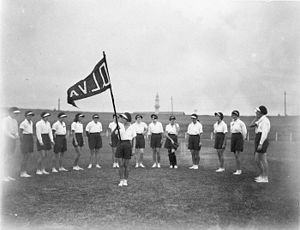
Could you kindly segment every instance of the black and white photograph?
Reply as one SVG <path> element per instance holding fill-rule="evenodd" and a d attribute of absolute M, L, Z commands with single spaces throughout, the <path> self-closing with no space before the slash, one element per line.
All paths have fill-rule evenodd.
<path fill-rule="evenodd" d="M 300 229 L 300 40 L 300 1 L 166 0 L 3 0 L 0 4 L 1 29 L 0 86 L 0 203 L 1 207 L 0 228 L 22 230 L 57 230 L 80 229 L 127 230 L 131 229 L 150 230 L 241 230 L 296 230 Z"/>

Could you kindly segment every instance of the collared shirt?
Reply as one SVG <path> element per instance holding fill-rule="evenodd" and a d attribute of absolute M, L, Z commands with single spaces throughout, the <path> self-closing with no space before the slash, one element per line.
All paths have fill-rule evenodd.
<path fill-rule="evenodd" d="M 112 121 L 114 122 L 110 122 L 108 128 L 109 128 L 111 132 L 115 130 L 117 125 L 116 126 L 116 122 Z M 119 128 L 122 128 L 122 125 L 124 128 L 124 125 L 122 123 L 118 122 Z"/>
<path fill-rule="evenodd" d="M 222 120 L 220 123 L 216 122 L 213 127 L 214 127 L 214 133 L 227 133 L 228 131 L 227 124 Z"/>
<path fill-rule="evenodd" d="M 50 138 L 50 139 L 53 143 L 53 136 L 50 123 L 49 121 L 45 121 L 42 119 L 36 123 L 36 134 L 37 138 L 40 143 L 43 143 L 41 134 L 48 134 Z"/>
<path fill-rule="evenodd" d="M 3 132 L 5 136 L 15 139 L 16 138 L 19 136 L 18 133 L 18 125 L 17 120 L 16 120 L 9 116 L 8 116 L 3 119 Z"/>
<path fill-rule="evenodd" d="M 255 129 L 255 133 L 259 133 L 260 132 L 262 133 L 260 141 L 260 144 L 263 144 L 265 140 L 266 140 L 268 135 L 270 131 L 271 126 L 270 123 L 269 119 L 264 115 L 259 119 L 259 120 L 255 122 L 257 126 Z"/>
<path fill-rule="evenodd" d="M 97 122 L 95 123 L 94 121 L 90 121 L 87 125 L 86 127 L 86 131 L 90 133 L 98 133 L 102 132 L 102 126 L 101 122 Z"/>
<path fill-rule="evenodd" d="M 130 125 L 126 130 L 123 124 L 122 128 L 121 126 L 120 128 L 120 132 L 121 140 L 131 140 L 135 138 L 136 136 L 136 131 L 134 126 L 132 125 Z"/>
<path fill-rule="evenodd" d="M 136 122 L 132 125 L 135 127 L 137 135 L 138 134 L 144 134 L 147 130 L 148 127 L 146 123 L 141 121 L 140 123 Z"/>
<path fill-rule="evenodd" d="M 230 124 L 230 129 L 231 133 L 240 133 L 242 134 L 244 139 L 246 139 L 247 131 L 245 123 L 239 119 L 235 120 L 237 121 L 232 120 Z"/>
<path fill-rule="evenodd" d="M 201 135 L 199 134 L 203 133 L 203 129 L 202 124 L 198 121 L 195 123 L 191 122 L 188 127 L 187 133 L 190 135 Z"/>
<path fill-rule="evenodd" d="M 52 130 L 56 131 L 55 132 L 55 135 L 66 135 L 67 131 L 66 129 L 66 125 L 65 122 L 56 121 L 52 126 Z"/>
<path fill-rule="evenodd" d="M 83 124 L 80 122 L 72 122 L 71 127 L 71 131 L 74 131 L 76 133 L 83 133 Z"/>
<path fill-rule="evenodd" d="M 22 131 L 22 134 L 33 134 L 33 122 L 26 119 L 22 122 L 21 122 L 19 127 Z"/>
<path fill-rule="evenodd" d="M 178 123 L 174 123 L 174 125 L 170 124 L 166 125 L 165 131 L 169 134 L 173 134 L 178 135 L 179 130 L 180 128 Z"/>
<path fill-rule="evenodd" d="M 157 121 L 155 124 L 152 122 L 149 124 L 148 129 L 148 134 L 151 135 L 152 133 L 157 134 L 165 132 L 163 131 L 163 127 L 161 122 Z"/>

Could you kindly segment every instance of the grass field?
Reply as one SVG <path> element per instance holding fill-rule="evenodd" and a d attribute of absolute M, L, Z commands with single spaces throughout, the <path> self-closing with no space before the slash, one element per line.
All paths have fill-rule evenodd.
<path fill-rule="evenodd" d="M 217 166 L 217 157 L 210 140 L 204 140 L 201 152 L 201 166 L 199 170 L 188 170 L 191 163 L 190 153 L 184 148 L 184 140 L 181 138 L 181 147 L 177 152 L 179 169 L 169 169 L 166 149 L 162 149 L 162 169 L 152 169 L 152 152 L 146 147 L 145 159 L 146 169 L 135 169 L 132 161 L 128 187 L 118 187 L 118 177 L 117 170 L 111 168 L 111 152 L 106 138 L 104 137 L 104 146 L 101 152 L 102 169 L 93 168 L 78 172 L 72 171 L 29 178 L 18 178 L 16 182 L 2 183 L 2 229 L 174 229 L 299 229 L 299 207 L 300 191 L 299 187 L 300 159 L 298 153 L 300 143 L 272 142 L 269 149 L 270 177 L 270 184 L 259 184 L 252 181 L 257 174 L 253 158 L 253 142 L 246 142 L 242 160 L 243 175 L 239 176 L 231 175 L 235 168 L 233 155 L 227 150 L 225 154 L 225 161 L 226 171 L 222 175 L 214 172 Z M 69 137 L 69 148 L 64 161 L 67 168 L 71 169 L 74 156 L 74 151 Z M 21 159 L 20 153 L 16 153 L 12 158 L 16 173 Z M 87 167 L 89 154 L 85 147 L 81 162 L 81 166 Z M 34 174 L 37 154 L 35 152 L 30 162 L 30 173 Z"/>

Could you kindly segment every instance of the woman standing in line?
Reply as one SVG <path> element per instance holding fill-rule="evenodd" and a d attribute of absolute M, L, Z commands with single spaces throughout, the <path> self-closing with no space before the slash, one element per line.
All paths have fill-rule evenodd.
<path fill-rule="evenodd" d="M 177 151 L 178 143 L 178 134 L 180 130 L 179 124 L 177 123 L 175 123 L 176 118 L 173 115 L 169 117 L 170 124 L 166 125 L 165 133 L 166 137 L 165 145 L 164 147 L 168 149 L 168 153 L 170 165 L 170 168 L 177 168 L 177 161 L 175 153 L 176 149 Z"/>
<path fill-rule="evenodd" d="M 268 136 L 271 127 L 269 119 L 266 116 L 268 112 L 266 107 L 262 105 L 255 109 L 256 113 L 256 119 L 251 123 L 250 127 L 255 127 L 255 134 L 256 132 L 255 141 L 255 160 L 260 171 L 260 172 L 259 176 L 255 178 L 255 181 L 259 183 L 267 183 L 269 182 L 268 177 L 268 168 L 267 153 L 267 149 L 269 144 L 268 140 Z"/>
<path fill-rule="evenodd" d="M 188 169 L 198 169 L 199 167 L 200 159 L 200 155 L 199 155 L 202 143 L 201 142 L 201 136 L 203 132 L 202 124 L 198 121 L 198 117 L 197 114 L 192 114 L 191 117 L 192 122 L 189 124 L 187 132 L 188 136 L 188 149 L 190 150 L 192 157 L 192 161 L 193 165 Z"/>
<path fill-rule="evenodd" d="M 135 129 L 133 125 L 131 125 L 131 116 L 128 112 L 126 112 L 120 115 L 121 121 L 121 122 L 125 125 L 120 127 L 120 129 L 116 131 L 116 133 L 120 132 L 120 136 L 121 138 L 120 143 L 117 147 L 116 152 L 116 158 L 118 158 L 119 164 L 119 172 L 120 182 L 118 186 L 122 187 L 123 186 L 128 186 L 129 166 L 129 161 L 131 157 L 135 152 L 135 141 L 136 133 Z"/>
<path fill-rule="evenodd" d="M 67 145 L 66 136 L 67 132 L 66 125 L 64 121 L 64 119 L 68 116 L 64 113 L 62 112 L 57 115 L 58 119 L 52 126 L 52 130 L 53 132 L 55 145 L 54 146 L 54 154 L 52 160 L 52 172 L 57 174 L 56 165 L 57 160 L 59 164 L 59 171 L 69 171 L 63 167 L 63 160 L 64 154 L 67 150 Z"/>
<path fill-rule="evenodd" d="M 135 157 L 136 159 L 136 163 L 135 167 L 137 168 L 140 167 L 145 168 L 145 166 L 143 164 L 143 157 L 145 146 L 145 136 L 147 132 L 147 128 L 148 128 L 146 123 L 142 121 L 143 117 L 142 115 L 138 114 L 135 116 L 136 122 L 132 125 L 134 125 L 136 132 L 137 136 L 136 137 L 136 146 L 135 146 L 137 150 Z"/>
<path fill-rule="evenodd" d="M 71 130 L 73 138 L 72 143 L 75 149 L 76 153 L 75 161 L 74 162 L 73 166 L 73 170 L 79 171 L 80 170 L 84 170 L 78 164 L 82 152 L 82 148 L 84 144 L 83 135 L 83 127 L 82 120 L 85 116 L 85 115 L 81 113 L 77 113 L 75 116 L 74 120 L 71 125 Z"/>
<path fill-rule="evenodd" d="M 226 133 L 228 132 L 227 125 L 223 120 L 224 116 L 223 113 L 219 112 L 216 112 L 215 114 L 215 118 L 216 116 L 218 120 L 217 121 L 214 125 L 213 128 L 214 128 L 215 140 L 214 148 L 217 150 L 220 166 L 216 171 L 217 172 L 223 172 L 225 171 L 224 164 L 224 152 L 226 145 Z"/>
<path fill-rule="evenodd" d="M 161 167 L 160 162 L 160 149 L 162 145 L 162 141 L 163 127 L 161 123 L 162 122 L 157 121 L 158 117 L 156 114 L 152 114 L 151 116 L 152 122 L 149 124 L 148 129 L 148 133 L 151 137 L 150 138 L 150 145 L 152 149 L 153 153 L 153 164 L 152 168 L 156 168 L 155 167 L 159 168 Z"/>
<path fill-rule="evenodd" d="M 36 127 L 37 145 L 37 149 L 39 153 L 39 156 L 37 164 L 37 169 L 36 173 L 37 175 L 41 175 L 43 174 L 47 175 L 50 173 L 45 170 L 45 161 L 49 151 L 55 143 L 54 142 L 53 135 L 50 123 L 47 118 L 52 115 L 51 114 L 47 112 L 42 112 L 41 115 L 41 120 L 36 123 Z"/>
<path fill-rule="evenodd" d="M 102 139 L 101 135 L 102 129 L 102 125 L 100 121 L 99 123 L 99 116 L 98 114 L 94 114 L 92 117 L 93 120 L 88 123 L 86 127 L 86 133 L 88 137 L 88 141 L 90 152 L 90 162 L 88 166 L 88 169 L 92 168 L 93 160 L 94 157 L 96 164 L 96 168 L 101 168 L 101 166 L 99 164 L 99 160 L 100 156 L 99 151 L 100 153 L 100 148 L 102 148 Z"/>
<path fill-rule="evenodd" d="M 118 135 L 116 134 L 117 126 L 116 120 L 116 116 L 114 113 L 113 117 L 113 121 L 109 123 L 108 129 L 109 131 L 109 143 L 112 149 L 112 156 L 113 168 L 119 168 L 119 164 L 118 161 L 115 156 L 116 151 L 118 143 L 119 143 Z M 118 124 L 119 128 L 124 125 L 122 123 L 118 122 Z"/>
<path fill-rule="evenodd" d="M 233 110 L 231 115 L 233 120 L 232 120 L 230 124 L 231 138 L 231 152 L 233 152 L 235 156 L 236 162 L 236 171 L 232 174 L 237 175 L 241 175 L 242 173 L 240 162 L 240 153 L 244 151 L 243 150 L 244 140 L 246 139 L 247 131 L 245 123 L 239 119 L 240 114 L 238 110 Z"/>
<path fill-rule="evenodd" d="M 27 111 L 26 113 L 25 111 L 25 120 L 21 123 L 19 127 L 20 131 L 20 140 L 21 144 L 20 146 L 21 152 L 23 155 L 23 159 L 21 165 L 21 170 L 20 177 L 30 177 L 32 176 L 28 174 L 26 169 L 30 155 L 32 154 L 34 145 L 33 140 L 33 125 L 32 118 L 35 114 L 31 111 Z"/>

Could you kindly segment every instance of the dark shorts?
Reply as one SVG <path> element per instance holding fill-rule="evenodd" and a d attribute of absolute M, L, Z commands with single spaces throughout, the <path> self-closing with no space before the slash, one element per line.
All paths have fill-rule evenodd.
<path fill-rule="evenodd" d="M 75 133 L 76 139 L 78 145 L 75 145 L 75 142 L 74 137 L 72 141 L 74 147 L 79 147 L 77 146 L 82 147 L 84 143 L 83 138 L 83 134 L 81 133 Z"/>
<path fill-rule="evenodd" d="M 33 151 L 34 146 L 33 139 L 33 135 L 31 134 L 24 134 L 23 133 L 21 142 L 20 147 L 21 151 L 23 154 L 28 153 L 32 153 Z"/>
<path fill-rule="evenodd" d="M 224 148 L 223 147 L 225 135 L 224 133 L 216 133 L 215 136 L 215 141 L 214 148 L 217 149 L 226 149 Z"/>
<path fill-rule="evenodd" d="M 131 159 L 132 153 L 132 147 L 130 142 L 129 140 L 127 141 L 122 141 L 118 144 L 115 155 L 116 158 Z"/>
<path fill-rule="evenodd" d="M 152 133 L 151 136 L 150 144 L 151 148 L 161 148 L 162 134 L 160 133 L 158 134 Z"/>
<path fill-rule="evenodd" d="M 199 150 L 201 149 L 199 145 L 200 143 L 200 135 L 189 135 L 188 144 L 188 149 L 191 150 Z"/>
<path fill-rule="evenodd" d="M 54 148 L 54 153 L 60 153 L 60 152 L 62 153 L 66 151 L 67 151 L 67 147 L 66 136 L 64 135 L 56 135 L 55 139 L 54 140 L 55 143 Z"/>
<path fill-rule="evenodd" d="M 42 137 L 43 145 L 40 145 L 39 141 L 37 139 L 37 149 L 38 151 L 45 150 L 51 150 L 51 141 L 49 135 L 50 134 L 42 134 L 41 137 Z"/>
<path fill-rule="evenodd" d="M 241 133 L 232 133 L 231 138 L 231 152 L 234 152 L 238 151 L 243 152 L 243 146 L 244 142 L 243 137 Z"/>
<path fill-rule="evenodd" d="M 174 144 L 172 144 L 172 143 L 168 138 L 166 139 L 164 147 L 168 149 L 173 149 L 177 150 L 178 146 L 178 140 L 177 135 L 173 134 L 168 134 L 168 135 L 174 142 Z"/>
<path fill-rule="evenodd" d="M 90 133 L 88 139 L 89 149 L 98 149 L 102 148 L 102 138 L 100 134 L 101 133 Z"/>
<path fill-rule="evenodd" d="M 17 143 L 16 139 L 11 138 L 7 137 L 5 139 L 4 147 L 5 145 L 5 150 L 6 154 L 10 154 L 14 153 L 16 149 L 16 145 Z"/>
<path fill-rule="evenodd" d="M 112 133 L 111 136 L 111 143 L 112 143 L 111 147 L 117 147 L 119 140 L 118 135 L 117 135 L 114 133 Z"/>
<path fill-rule="evenodd" d="M 144 149 L 145 147 L 145 139 L 143 134 L 137 134 L 136 139 L 136 146 L 134 146 L 138 149 Z"/>
<path fill-rule="evenodd" d="M 269 143 L 267 139 L 263 142 L 262 149 L 259 151 L 257 151 L 257 148 L 259 144 L 261 137 L 262 133 L 257 133 L 255 137 L 255 152 L 262 153 L 266 153 L 267 151 L 267 149 L 269 145 Z"/>

